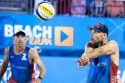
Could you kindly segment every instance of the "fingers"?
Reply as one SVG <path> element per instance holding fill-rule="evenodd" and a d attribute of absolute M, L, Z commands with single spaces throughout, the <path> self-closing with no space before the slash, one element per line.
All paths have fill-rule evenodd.
<path fill-rule="evenodd" d="M 75 61 L 78 63 L 78 67 L 82 67 L 83 65 L 83 63 L 79 60 Z"/>
<path fill-rule="evenodd" d="M 81 58 L 78 60 L 75 61 L 78 63 L 78 67 L 82 68 L 80 67 L 84 66 L 86 65 L 91 63 L 90 62 L 88 58 L 86 57 L 82 57 L 84 58 Z"/>
<path fill-rule="evenodd" d="M 77 62 L 79 62 L 79 60 L 74 60 Z"/>
<path fill-rule="evenodd" d="M 80 60 L 74 60 L 78 63 L 78 67 L 82 65 L 81 64 Z"/>

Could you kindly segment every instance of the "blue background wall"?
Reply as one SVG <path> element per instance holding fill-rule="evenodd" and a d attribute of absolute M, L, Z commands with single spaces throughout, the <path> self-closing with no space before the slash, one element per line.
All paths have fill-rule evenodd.
<path fill-rule="evenodd" d="M 89 68 L 87 66 L 80 68 L 78 68 L 76 63 L 75 60 L 79 58 L 84 51 L 85 44 L 90 40 L 89 35 L 90 37 L 90 31 L 86 28 L 89 26 L 93 26 L 96 22 L 100 22 L 106 24 L 109 28 L 109 37 L 110 41 L 112 39 L 117 41 L 119 45 L 120 51 L 120 64 L 118 76 L 121 78 L 122 82 L 125 82 L 125 67 L 121 65 L 125 63 L 125 55 L 124 57 L 125 51 L 125 25 L 124 18 L 115 19 L 113 18 L 90 18 L 86 17 L 84 18 L 80 18 L 61 16 L 56 16 L 52 19 L 47 21 L 43 21 L 39 20 L 34 16 L 33 15 L 29 15 L 5 14 L 0 14 L 0 34 L 1 32 L 0 39 L 0 55 L 1 53 L 0 59 L 2 64 L 3 54 L 4 48 L 10 46 L 8 45 L 12 45 L 12 36 L 9 37 L 5 36 L 5 25 L 9 24 L 10 25 L 14 28 L 20 28 L 14 25 L 21 25 L 23 30 L 25 30 L 28 24 L 31 30 L 31 34 L 33 31 L 35 26 L 40 26 L 40 29 L 43 29 L 43 26 L 46 26 L 48 30 L 48 26 L 50 26 L 52 30 L 52 32 L 50 33 L 52 37 L 50 39 L 52 43 L 52 45 L 38 45 L 40 44 L 35 45 L 31 45 L 28 39 L 27 45 L 29 45 L 34 48 L 38 48 L 40 56 L 44 63 L 47 70 L 47 73 L 44 79 L 43 78 L 43 83 L 85 83 L 85 81 L 87 78 L 87 72 Z M 69 28 L 74 30 L 71 32 L 73 35 L 73 39 L 71 40 L 73 43 L 73 45 L 67 46 L 62 46 L 64 45 L 57 46 L 56 44 L 55 37 L 60 35 L 54 35 L 57 27 L 64 28 Z M 60 32 L 61 36 L 60 36 L 61 42 L 65 42 L 64 40 L 68 39 L 70 36 L 64 31 Z M 5 81 L 8 76 L 9 72 L 9 68 L 3 79 L 3 83 Z M 44 34 L 38 30 L 37 31 L 36 33 L 38 33 Z M 14 30 L 11 31 L 14 32 Z M 42 36 L 41 39 L 43 38 Z"/>

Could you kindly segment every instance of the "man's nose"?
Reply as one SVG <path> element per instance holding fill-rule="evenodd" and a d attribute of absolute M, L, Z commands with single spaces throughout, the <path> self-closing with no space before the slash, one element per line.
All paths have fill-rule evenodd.
<path fill-rule="evenodd" d="M 22 38 L 19 38 L 20 41 L 22 41 Z"/>

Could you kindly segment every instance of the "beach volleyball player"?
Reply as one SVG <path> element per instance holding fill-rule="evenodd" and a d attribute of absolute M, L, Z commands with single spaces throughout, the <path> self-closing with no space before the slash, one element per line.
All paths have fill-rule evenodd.
<path fill-rule="evenodd" d="M 91 30 L 91 41 L 87 43 L 86 48 L 85 46 L 85 50 L 83 54 L 80 58 L 81 59 L 77 60 L 78 64 L 79 67 L 84 66 L 88 64 L 90 65 L 90 70 L 89 68 L 87 83 L 118 83 L 117 78 L 117 74 L 119 63 L 119 50 L 117 42 L 113 40 L 109 40 L 107 39 L 108 35 L 108 29 L 106 25 L 105 24 L 97 23 L 96 22 L 95 26 L 91 27 L 88 28 Z"/>
<path fill-rule="evenodd" d="M 11 78 L 6 82 L 9 83 L 41 83 L 41 81 L 45 74 L 45 70 L 46 72 L 44 65 L 42 63 L 38 54 L 34 49 L 27 46 L 26 45 L 26 35 L 24 31 L 20 31 L 16 33 L 15 33 L 13 37 L 13 41 L 14 41 L 13 45 L 5 49 L 5 56 L 3 61 L 2 66 L 0 70 L 0 79 L 2 79 L 2 77 L 4 74 L 7 68 L 8 64 L 9 62 L 10 64 L 12 74 Z M 35 80 L 34 73 L 34 63 L 39 67 L 40 73 L 38 78 L 36 79 Z"/>

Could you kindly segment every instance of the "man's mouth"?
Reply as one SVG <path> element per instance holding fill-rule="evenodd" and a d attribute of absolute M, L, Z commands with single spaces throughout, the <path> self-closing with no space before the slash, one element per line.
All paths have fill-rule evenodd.
<path fill-rule="evenodd" d="M 23 43 L 24 42 L 19 42 L 19 44 Z"/>
<path fill-rule="evenodd" d="M 92 42 L 94 39 L 95 38 L 91 38 Z"/>

